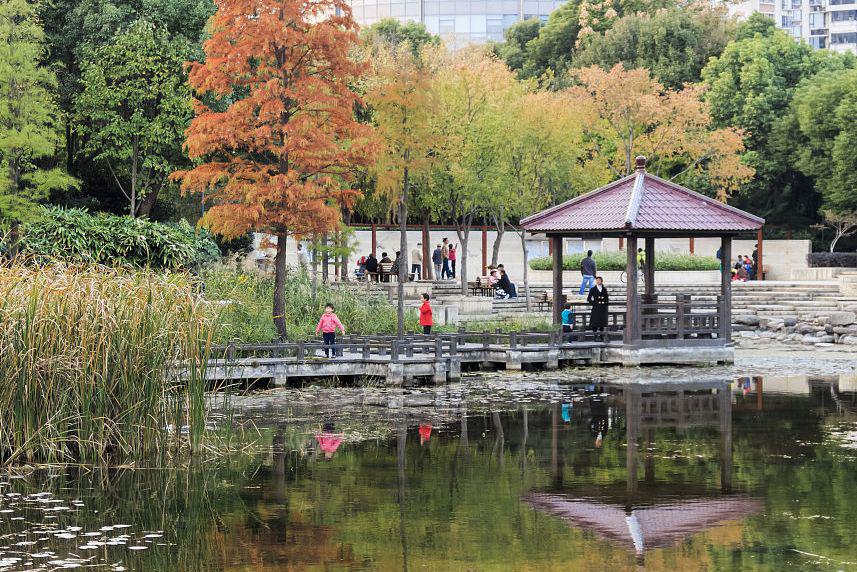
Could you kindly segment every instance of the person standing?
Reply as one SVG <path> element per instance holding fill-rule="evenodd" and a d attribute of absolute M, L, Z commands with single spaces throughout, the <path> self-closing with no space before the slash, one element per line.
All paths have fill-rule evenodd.
<path fill-rule="evenodd" d="M 442 264 L 443 260 L 442 255 L 442 248 L 440 244 L 438 244 L 432 255 L 432 261 L 434 265 L 435 269 L 435 280 L 442 280 Z"/>
<path fill-rule="evenodd" d="M 601 332 L 601 341 L 606 341 L 605 329 L 608 324 L 609 295 L 601 277 L 595 277 L 595 285 L 590 290 L 586 301 L 591 305 L 590 323 L 590 327 L 598 339 L 598 333 Z"/>
<path fill-rule="evenodd" d="M 581 262 L 580 270 L 582 275 L 582 280 L 579 292 L 579 295 L 583 296 L 585 292 L 590 291 L 593 286 L 597 272 L 597 267 L 596 263 L 592 257 L 593 253 L 593 250 L 588 250 L 587 255 Z"/>
<path fill-rule="evenodd" d="M 457 247 L 451 244 L 450 243 L 449 250 L 449 261 L 451 273 L 451 277 L 454 279 L 456 276 L 456 267 L 457 251 Z"/>
<path fill-rule="evenodd" d="M 423 258 L 422 257 L 422 244 L 420 241 L 413 250 L 411 254 L 412 263 L 411 268 L 411 273 L 414 277 L 415 280 L 421 280 L 422 278 L 421 274 Z"/>
<path fill-rule="evenodd" d="M 571 334 L 573 329 L 574 316 L 571 303 L 566 303 L 561 314 L 562 323 L 563 341 L 572 342 Z"/>
<path fill-rule="evenodd" d="M 451 273 L 449 263 L 449 245 L 448 238 L 443 238 L 441 251 L 442 261 L 442 266 L 441 279 L 451 279 Z"/>
<path fill-rule="evenodd" d="M 427 293 L 421 294 L 422 304 L 419 310 L 419 322 L 423 329 L 423 334 L 427 335 L 431 333 L 431 329 L 433 325 L 433 315 L 431 306 L 429 301 L 431 296 Z"/>
<path fill-rule="evenodd" d="M 334 346 L 333 352 L 334 358 L 338 354 L 335 348 L 336 340 L 336 329 L 340 329 L 342 334 L 345 335 L 345 329 L 338 317 L 334 312 L 334 306 L 329 302 L 325 307 L 324 312 L 319 321 L 315 332 L 317 336 L 320 331 L 323 337 L 323 342 L 325 346 Z M 325 347 L 325 356 L 330 358 L 330 348 Z"/>
<path fill-rule="evenodd" d="M 300 269 L 305 272 L 307 270 L 308 262 L 307 258 L 306 253 L 303 249 L 303 246 L 301 242 L 297 242 L 297 256 Z"/>

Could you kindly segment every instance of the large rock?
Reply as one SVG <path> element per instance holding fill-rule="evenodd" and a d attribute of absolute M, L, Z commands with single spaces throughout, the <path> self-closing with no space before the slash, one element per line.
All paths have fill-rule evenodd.
<path fill-rule="evenodd" d="M 831 335 L 826 335 L 816 338 L 816 345 L 823 344 L 833 344 L 834 342 L 834 337 Z"/>
<path fill-rule="evenodd" d="M 760 326 L 767 329 L 772 330 L 777 330 L 781 329 L 784 325 L 784 320 L 777 318 L 760 318 Z"/>
<path fill-rule="evenodd" d="M 753 315 L 738 315 L 732 317 L 732 322 L 735 324 L 750 326 L 759 326 L 760 322 L 760 317 Z"/>
<path fill-rule="evenodd" d="M 741 331 L 736 333 L 742 338 L 751 339 L 757 339 L 759 338 L 759 334 L 753 331 Z"/>
<path fill-rule="evenodd" d="M 783 319 L 784 325 L 786 327 L 794 327 L 796 326 L 798 322 L 798 318 L 796 317 L 787 317 Z"/>
<path fill-rule="evenodd" d="M 853 335 L 849 335 L 845 336 L 841 336 L 838 341 L 840 344 L 849 345 L 857 345 L 857 336 Z"/>
<path fill-rule="evenodd" d="M 839 312 L 832 312 L 828 318 L 827 324 L 834 326 L 846 326 L 854 324 L 857 322 L 857 316 L 854 312 L 843 311 Z"/>

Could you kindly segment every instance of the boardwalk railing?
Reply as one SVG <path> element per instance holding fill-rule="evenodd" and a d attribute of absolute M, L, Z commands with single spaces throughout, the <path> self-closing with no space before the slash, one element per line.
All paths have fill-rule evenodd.
<path fill-rule="evenodd" d="M 579 316 L 574 331 L 567 333 L 556 330 L 541 332 L 468 332 L 440 333 L 427 335 L 410 333 L 402 339 L 385 335 L 367 336 L 348 335 L 339 337 L 336 344 L 326 345 L 319 341 L 277 342 L 258 344 L 246 344 L 232 343 L 212 346 L 212 357 L 230 362 L 248 358 L 288 359 L 299 361 L 310 360 L 325 356 L 326 352 L 353 360 L 370 360 L 377 359 L 394 362 L 425 359 L 438 359 L 458 356 L 465 350 L 497 348 L 512 349 L 540 349 L 565 347 L 569 344 L 585 342 L 603 342 L 622 339 L 622 313 L 611 313 L 610 326 L 596 337 L 593 332 L 581 329 L 588 326 L 588 316 Z"/>

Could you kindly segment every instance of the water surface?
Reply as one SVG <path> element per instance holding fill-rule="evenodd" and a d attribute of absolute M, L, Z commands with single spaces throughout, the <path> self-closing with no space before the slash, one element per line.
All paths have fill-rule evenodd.
<path fill-rule="evenodd" d="M 848 376 L 763 377 L 685 382 L 665 380 L 655 386 L 581 379 L 558 381 L 531 375 L 498 389 L 495 382 L 396 393 L 324 390 L 295 392 L 289 401 L 262 399 L 262 406 L 246 413 L 259 426 L 254 438 L 266 445 L 255 452 L 174 469 L 46 470 L 0 476 L 0 570 L 62 569 L 80 567 L 109 570 L 561 570 L 857 570 L 857 380 Z"/>

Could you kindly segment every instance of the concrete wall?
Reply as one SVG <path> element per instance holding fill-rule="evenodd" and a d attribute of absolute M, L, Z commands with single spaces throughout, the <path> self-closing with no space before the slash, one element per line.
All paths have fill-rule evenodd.
<path fill-rule="evenodd" d="M 806 258 L 811 251 L 811 243 L 807 240 L 765 240 L 764 245 L 764 264 L 768 271 L 767 278 L 773 280 L 803 279 L 793 277 L 808 269 Z M 498 262 L 505 265 L 513 280 L 521 280 L 524 257 L 519 236 L 513 232 L 506 232 L 501 245 Z M 618 251 L 618 239 L 581 240 L 577 239 L 566 239 L 564 247 L 565 253 L 574 253 L 591 249 L 595 251 Z M 480 228 L 471 232 L 468 244 L 468 274 L 471 280 L 482 272 L 482 232 Z M 383 252 L 388 252 L 392 258 L 399 245 L 399 231 L 377 230 L 377 257 Z M 358 258 L 369 253 L 371 246 L 371 231 L 356 231 L 355 236 L 356 254 L 349 259 L 349 268 L 352 275 Z M 685 239 L 657 239 L 656 251 L 679 253 L 689 253 L 689 241 Z M 719 238 L 697 238 L 694 242 L 694 252 L 699 255 L 714 256 L 720 244 Z M 527 242 L 527 258 L 548 256 L 548 243 L 547 239 L 529 238 Z M 430 235 L 430 251 L 446 237 L 457 245 L 459 241 L 454 230 L 431 230 Z M 743 254 L 751 255 L 756 240 L 734 240 L 733 245 L 733 255 Z M 254 251 L 248 256 L 247 267 L 254 267 L 256 259 L 265 255 L 266 251 L 259 246 L 263 235 L 256 234 L 254 244 Z M 420 230 L 408 231 L 409 252 L 423 238 Z M 490 263 L 496 231 L 487 231 L 488 263 Z M 290 264 L 296 264 L 296 241 L 290 240 L 288 259 Z M 266 253 L 272 257 L 274 250 L 269 248 Z M 459 269 L 463 252 L 459 250 Z"/>

